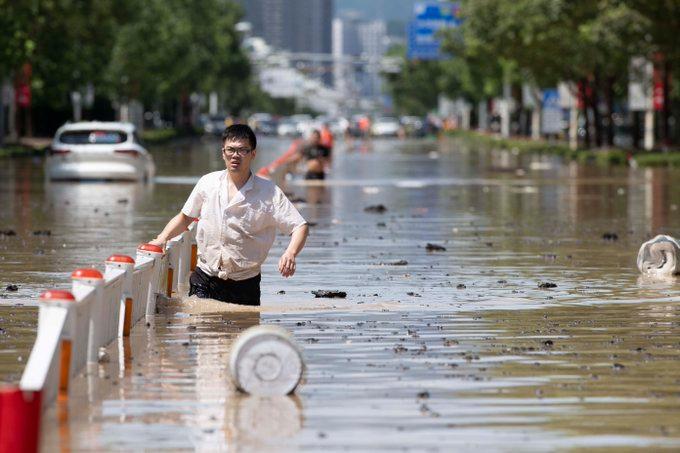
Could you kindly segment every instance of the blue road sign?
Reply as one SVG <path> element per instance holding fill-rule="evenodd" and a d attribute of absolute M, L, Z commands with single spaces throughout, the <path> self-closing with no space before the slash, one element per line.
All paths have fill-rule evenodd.
<path fill-rule="evenodd" d="M 407 31 L 408 41 L 408 50 L 407 55 L 409 59 L 435 60 L 443 58 L 440 41 L 437 36 L 437 32 L 443 28 L 449 28 L 459 26 L 461 22 L 460 13 L 460 5 L 456 2 L 419 2 L 414 5 L 414 18 L 409 22 Z"/>
<path fill-rule="evenodd" d="M 554 134 L 562 132 L 562 110 L 560 106 L 560 98 L 558 89 L 543 89 L 541 128 L 543 134 Z"/>

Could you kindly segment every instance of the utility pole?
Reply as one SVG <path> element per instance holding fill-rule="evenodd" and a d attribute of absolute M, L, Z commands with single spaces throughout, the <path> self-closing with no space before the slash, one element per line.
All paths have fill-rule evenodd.
<path fill-rule="evenodd" d="M 509 70 L 506 68 L 504 68 L 503 75 L 503 91 L 502 100 L 500 104 L 501 128 L 501 133 L 502 137 L 506 138 L 510 136 L 510 103 L 511 91 Z"/>

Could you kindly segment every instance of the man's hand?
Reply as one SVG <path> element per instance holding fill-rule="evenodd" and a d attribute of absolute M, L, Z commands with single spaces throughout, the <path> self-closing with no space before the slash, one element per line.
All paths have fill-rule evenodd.
<path fill-rule="evenodd" d="M 160 246 L 163 250 L 165 252 L 166 242 L 158 238 L 152 239 L 154 240 L 149 241 L 149 244 Z"/>
<path fill-rule="evenodd" d="M 293 253 L 287 251 L 280 257 L 279 264 L 278 268 L 282 276 L 287 278 L 293 276 L 295 272 L 296 267 L 295 256 Z"/>

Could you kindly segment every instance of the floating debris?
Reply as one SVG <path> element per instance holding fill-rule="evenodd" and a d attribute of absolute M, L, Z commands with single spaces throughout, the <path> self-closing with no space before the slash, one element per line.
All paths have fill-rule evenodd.
<path fill-rule="evenodd" d="M 314 291 L 310 292 L 315 295 L 316 298 L 346 298 L 347 294 L 347 293 L 343 291 L 331 290 L 318 290 Z"/>
<path fill-rule="evenodd" d="M 427 251 L 430 252 L 436 252 L 445 251 L 448 250 L 444 247 L 440 245 L 431 243 L 427 243 L 426 248 Z"/>
<path fill-rule="evenodd" d="M 7 237 L 16 236 L 16 232 L 14 230 L 10 229 L 6 230 L 0 230 L 0 236 L 5 236 Z"/>
<path fill-rule="evenodd" d="M 50 230 L 35 230 L 37 231 L 33 231 L 33 235 L 36 236 L 51 236 L 51 234 L 52 234 Z"/>
<path fill-rule="evenodd" d="M 399 266 L 403 266 L 408 265 L 408 261 L 403 259 L 402 260 L 398 260 L 393 262 L 381 263 L 383 265 Z"/>
<path fill-rule="evenodd" d="M 19 288 L 18 285 L 12 284 L 8 285 L 7 285 L 5 289 L 8 291 L 14 292 L 18 291 Z"/>
<path fill-rule="evenodd" d="M 556 288 L 557 286 L 557 284 L 552 282 L 539 282 L 538 284 L 538 288 L 543 289 Z"/>
<path fill-rule="evenodd" d="M 618 234 L 613 232 L 606 232 L 602 234 L 602 239 L 608 241 L 617 241 L 618 239 Z"/>
<path fill-rule="evenodd" d="M 98 363 L 102 364 L 111 362 L 110 361 L 110 357 L 105 347 L 100 347 L 98 351 Z"/>
<path fill-rule="evenodd" d="M 383 205 L 381 204 L 377 204 L 379 205 L 374 205 L 368 206 L 364 208 L 364 212 L 371 213 L 377 213 L 381 214 L 386 212 L 387 208 Z"/>
<path fill-rule="evenodd" d="M 461 289 L 466 289 L 466 285 L 461 283 L 457 285 L 456 288 L 460 290 Z"/>

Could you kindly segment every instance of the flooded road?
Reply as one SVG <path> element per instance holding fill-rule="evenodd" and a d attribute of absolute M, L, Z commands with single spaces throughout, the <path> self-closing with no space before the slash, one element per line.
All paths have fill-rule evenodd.
<path fill-rule="evenodd" d="M 410 450 L 447 451 L 454 447 L 512 450 L 680 448 L 680 282 L 640 280 L 634 261 L 640 244 L 656 233 L 680 235 L 678 171 L 598 167 L 594 164 L 564 164 L 557 158 L 470 149 L 447 140 L 338 144 L 330 177 L 322 186 L 289 179 L 284 186 L 313 227 L 294 278 L 286 280 L 278 276 L 275 265 L 288 240 L 279 236 L 263 269 L 262 310 L 254 313 L 227 306 L 181 307 L 160 315 L 151 329 L 138 324 L 128 344 L 111 345 L 112 363 L 89 370 L 68 408 L 55 407 L 50 412 L 43 445 L 79 449 L 311 450 Z M 48 287 L 68 287 L 72 269 L 97 264 L 113 253 L 133 253 L 136 245 L 153 237 L 181 206 L 199 175 L 222 168 L 215 141 L 203 141 L 153 150 L 160 180 L 154 185 L 116 184 L 45 184 L 40 160 L 5 160 L 0 171 L 0 229 L 17 233 L 0 236 L 0 320 L 0 379 L 17 382 L 34 338 L 36 296 Z M 292 331 L 303 348 L 308 371 L 296 397 L 267 401 L 236 395 L 227 379 L 227 354 L 232 339 L 242 328 L 259 323 L 278 324 Z M 288 147 L 289 141 L 262 138 L 255 167 L 266 164 Z M 320 288 L 347 291 L 347 299 L 319 300 L 309 292 Z M 366 212 L 365 207 L 384 205 L 384 213 Z M 428 250 L 427 243 L 442 246 L 436 251 Z"/>

